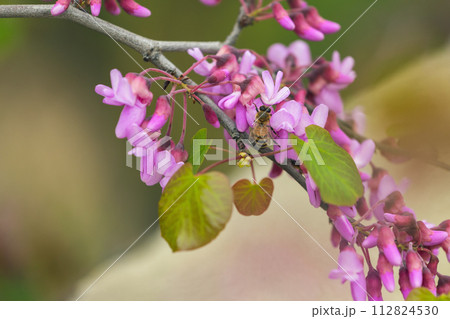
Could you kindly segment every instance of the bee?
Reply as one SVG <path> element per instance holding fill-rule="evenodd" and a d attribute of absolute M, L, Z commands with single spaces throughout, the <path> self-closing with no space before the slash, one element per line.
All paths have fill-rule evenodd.
<path fill-rule="evenodd" d="M 272 129 L 269 124 L 271 116 L 271 108 L 269 107 L 261 106 L 258 111 L 254 123 L 253 128 L 250 128 L 250 132 L 249 137 L 250 141 L 255 147 L 259 148 L 263 148 L 267 147 L 269 141 L 272 141 Z"/>

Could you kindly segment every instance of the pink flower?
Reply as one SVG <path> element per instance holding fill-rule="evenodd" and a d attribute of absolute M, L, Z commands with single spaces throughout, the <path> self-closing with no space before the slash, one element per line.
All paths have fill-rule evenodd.
<path fill-rule="evenodd" d="M 158 147 L 162 143 L 154 140 L 149 143 L 147 139 L 147 144 L 143 145 L 144 141 L 140 143 L 130 152 L 141 159 L 140 164 L 140 169 L 141 179 L 146 185 L 151 186 L 156 184 L 159 182 L 162 188 L 166 188 L 165 187 L 172 176 L 184 163 L 182 162 L 177 162 L 171 152 L 167 150 L 158 151 Z"/>
<path fill-rule="evenodd" d="M 274 113 L 271 117 L 270 122 L 271 127 L 276 131 L 285 130 L 290 133 L 294 132 L 294 128 L 298 125 L 302 114 L 302 105 L 294 100 L 292 100 L 283 104 L 279 110 Z"/>
<path fill-rule="evenodd" d="M 115 131 L 118 138 L 130 137 L 132 124 L 141 125 L 144 120 L 146 113 L 146 103 L 143 103 L 134 93 L 129 81 L 121 75 L 120 71 L 115 69 L 111 71 L 111 78 L 112 88 L 102 85 L 97 85 L 95 89 L 97 94 L 104 96 L 103 103 L 111 105 L 124 106 Z"/>
<path fill-rule="evenodd" d="M 264 104 L 268 106 L 271 106 L 279 103 L 286 99 L 290 95 L 290 91 L 288 87 L 284 87 L 280 90 L 281 83 L 283 75 L 283 72 L 280 71 L 277 73 L 275 83 L 270 73 L 268 70 L 262 72 L 263 81 L 265 86 L 265 92 L 261 94 L 261 99 Z"/>
<path fill-rule="evenodd" d="M 329 110 L 327 106 L 322 103 L 314 108 L 314 109 L 310 116 L 308 110 L 303 106 L 303 113 L 298 124 L 295 128 L 295 135 L 301 138 L 306 136 L 305 128 L 311 125 L 316 125 L 323 128 L 327 122 Z"/>
<path fill-rule="evenodd" d="M 320 31 L 325 34 L 329 34 L 334 33 L 340 30 L 340 25 L 334 22 L 325 19 L 320 16 L 316 8 L 312 7 L 309 7 L 307 12 L 306 15 L 306 21 L 314 28 Z"/>
<path fill-rule="evenodd" d="M 124 77 L 122 75 L 119 70 L 113 69 L 110 73 L 111 82 L 112 88 L 108 87 L 104 85 L 100 84 L 95 87 L 95 92 L 100 95 L 104 96 L 103 103 L 111 105 L 122 106 L 122 105 L 135 106 L 142 108 L 146 106 L 137 102 L 137 96 L 133 92 L 132 88 L 128 80 Z"/>
<path fill-rule="evenodd" d="M 329 275 L 329 279 L 341 279 L 342 283 L 344 283 L 349 280 L 351 285 L 352 296 L 355 301 L 362 301 L 366 300 L 366 281 L 364 275 L 364 269 L 363 260 L 361 256 L 357 255 L 354 248 L 350 247 L 345 247 L 340 253 L 338 258 L 338 262 L 339 268 L 331 271 Z"/>
<path fill-rule="evenodd" d="M 294 16 L 293 21 L 295 25 L 294 32 L 301 38 L 312 41 L 320 41 L 324 39 L 324 34 L 320 31 L 312 27 L 307 21 L 305 17 L 302 13 L 299 13 Z"/>
<path fill-rule="evenodd" d="M 295 26 L 295 25 L 291 18 L 290 18 L 288 13 L 279 2 L 275 2 L 272 6 L 272 11 L 273 9 L 274 16 L 278 23 L 284 28 L 288 30 L 294 30 Z"/>
<path fill-rule="evenodd" d="M 366 166 L 371 160 L 375 151 L 375 143 L 371 140 L 366 140 L 361 143 L 355 140 L 352 140 L 350 147 L 351 152 L 350 153 L 357 167 L 358 168 L 362 168 Z"/>
<path fill-rule="evenodd" d="M 219 4 L 222 1 L 220 0 L 201 0 L 199 1 L 206 5 L 210 6 L 214 6 Z"/>
<path fill-rule="evenodd" d="M 311 65 L 312 61 L 309 46 L 306 42 L 299 40 L 293 42 L 287 47 L 280 43 L 277 43 L 270 46 L 267 52 L 267 58 L 272 62 L 282 69 L 286 68 L 289 60 L 292 59 L 295 67 L 307 67 Z"/>
<path fill-rule="evenodd" d="M 366 278 L 366 283 L 368 300 L 371 301 L 383 301 L 381 290 L 382 288 L 382 284 L 381 279 L 379 274 L 375 269 L 371 268 L 368 273 L 367 277 Z"/>
<path fill-rule="evenodd" d="M 147 17 L 151 15 L 150 10 L 140 5 L 133 0 L 116 0 L 119 2 L 119 6 L 115 0 L 105 0 L 105 8 L 112 14 L 117 16 L 120 12 L 120 6 L 129 14 L 139 17 Z M 66 11 L 73 0 L 57 0 L 55 4 L 51 10 L 51 15 L 55 16 L 59 15 Z M 90 0 L 90 6 L 92 15 L 97 16 L 99 15 L 101 7 L 101 0 Z"/>
<path fill-rule="evenodd" d="M 355 233 L 354 229 L 351 223 L 350 222 L 339 207 L 333 205 L 329 205 L 327 212 L 328 217 L 330 218 L 333 223 L 333 224 L 336 229 L 344 239 L 350 242 L 353 240 L 353 237 Z"/>
<path fill-rule="evenodd" d="M 212 71 L 215 66 L 216 62 L 214 61 L 212 62 L 202 61 L 199 65 L 194 68 L 194 71 L 198 74 L 203 76 L 207 76 L 211 75 Z M 199 48 L 194 48 L 192 49 L 187 50 L 188 54 L 198 61 L 199 61 L 205 57 Z"/>
<path fill-rule="evenodd" d="M 353 70 L 354 63 L 354 59 L 351 57 L 347 57 L 340 61 L 340 55 L 338 51 L 334 51 L 332 57 L 331 67 L 337 75 L 334 81 L 335 84 L 342 85 L 342 86 L 338 88 L 343 88 L 352 83 L 356 79 L 356 74 Z"/>

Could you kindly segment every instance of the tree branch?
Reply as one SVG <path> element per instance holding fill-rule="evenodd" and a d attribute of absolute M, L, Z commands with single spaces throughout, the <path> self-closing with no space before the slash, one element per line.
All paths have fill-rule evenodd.
<path fill-rule="evenodd" d="M 158 41 L 146 38 L 129 31 L 70 6 L 66 12 L 57 17 L 58 18 L 69 20 L 109 36 L 115 40 L 135 50 L 143 55 L 145 60 L 152 62 L 156 67 L 177 77 L 182 76 L 182 71 L 163 55 L 161 51 L 185 51 L 190 48 L 198 47 L 203 51 L 209 53 L 214 53 L 218 51 L 223 44 L 219 42 L 182 42 Z M 18 18 L 25 17 L 32 17 L 51 18 L 50 10 L 53 5 L 0 5 L 0 17 Z M 210 106 L 217 116 L 219 121 L 222 126 L 238 144 L 243 143 L 243 140 L 248 140 L 248 135 L 238 131 L 235 124 L 207 95 L 201 94 L 196 94 L 200 99 Z M 285 164 L 279 164 L 292 178 L 306 190 L 306 184 L 305 179 L 298 169 L 290 163 Z M 243 26 L 239 23 L 246 15 L 241 8 L 238 20 L 232 32 L 225 42 L 232 45 L 236 40 Z M 196 86 L 195 82 L 188 78 L 185 81 L 186 84 Z M 267 149 L 257 150 L 261 153 L 267 153 L 273 150 Z M 322 201 L 321 206 L 325 211 L 327 208 L 327 204 Z M 268 156 L 266 157 L 275 162 L 274 156 Z"/>
<path fill-rule="evenodd" d="M 115 40 L 135 50 L 144 56 L 154 50 L 169 52 L 180 51 L 184 52 L 188 49 L 197 47 L 206 53 L 215 53 L 221 48 L 222 43 L 218 41 L 214 42 L 168 41 L 159 41 L 146 38 L 127 30 L 101 19 L 86 13 L 71 6 L 62 14 L 56 17 L 53 17 L 50 12 L 53 5 L 0 5 L 0 18 L 54 18 L 69 20 L 98 32 L 105 34 L 111 37 Z"/>

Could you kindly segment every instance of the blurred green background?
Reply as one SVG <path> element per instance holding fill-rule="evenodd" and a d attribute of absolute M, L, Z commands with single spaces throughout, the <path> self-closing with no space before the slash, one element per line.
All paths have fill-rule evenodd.
<path fill-rule="evenodd" d="M 0 139 L 2 146 L 0 158 L 0 300 L 66 299 L 71 295 L 74 284 L 102 260 L 119 254 L 156 219 L 159 187 L 148 188 L 140 181 L 138 171 L 125 166 L 125 141 L 115 139 L 114 130 L 120 109 L 102 104 L 101 98 L 93 92 L 97 83 L 109 84 L 109 71 L 116 67 L 124 73 L 142 71 L 110 38 L 67 21 L 52 19 L 0 19 L 0 70 L 1 78 Z M 427 58 L 445 47 L 450 35 L 450 1 L 379 0 L 324 56 L 329 58 L 333 50 L 339 50 L 343 56 L 352 55 L 356 60 L 357 81 L 342 93 L 347 100 L 382 84 L 388 77 L 421 58 Z M 232 28 L 239 5 L 237 0 L 225 0 L 217 7 L 206 7 L 196 0 L 143 0 L 139 2 L 152 10 L 152 16 L 146 20 L 123 14 L 115 18 L 103 10 L 100 17 L 150 38 L 164 40 L 223 40 Z M 297 38 L 294 34 L 284 30 L 275 21 L 266 21 L 245 29 L 236 46 L 251 48 L 263 54 L 273 42 L 289 43 Z M 317 6 L 324 17 L 339 22 L 344 30 L 373 2 L 365 0 L 310 0 L 309 4 Z M 445 101 L 434 102 L 426 90 L 424 100 L 431 114 L 436 115 L 428 122 L 444 141 L 448 138 L 447 123 L 439 112 L 433 113 L 433 105 L 446 107 Z M 408 108 L 395 113 L 392 108 L 383 105 L 384 115 L 397 116 L 394 124 L 409 116 L 409 125 L 418 126 L 424 116 L 422 110 L 408 115 Z M 340 36 L 342 32 L 327 36 L 323 42 L 311 44 L 313 55 L 319 55 Z M 167 54 L 181 68 L 188 68 L 193 59 L 185 53 Z M 201 125 L 205 124 L 202 114 L 194 104 L 190 112 Z M 39 1 L 1 0 L 0 4 L 42 3 Z M 192 121 L 188 120 L 188 139 L 198 128 Z M 139 55 L 125 48 L 141 65 L 146 66 Z M 408 96 L 399 94 L 391 102 L 394 106 Z M 419 78 L 413 91 L 424 91 Z M 350 108 L 364 100 L 356 98 Z M 433 74 L 433 69 L 426 69 L 427 75 Z M 220 136 L 220 129 L 210 135 Z M 409 97 L 408 104 L 416 100 Z"/>

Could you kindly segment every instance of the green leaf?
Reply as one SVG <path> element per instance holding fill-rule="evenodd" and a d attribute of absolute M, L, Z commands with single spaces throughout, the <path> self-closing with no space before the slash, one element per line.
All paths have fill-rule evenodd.
<path fill-rule="evenodd" d="M 308 138 L 308 143 L 302 140 L 297 138 L 298 143 L 294 148 L 300 156 L 300 160 L 304 163 L 310 175 L 318 187 L 320 192 L 321 197 L 324 202 L 340 206 L 352 206 L 362 196 L 364 191 L 360 175 L 356 166 L 351 156 L 342 148 L 335 143 L 327 130 L 315 125 L 311 125 L 306 128 L 306 134 Z"/>
<path fill-rule="evenodd" d="M 409 301 L 450 301 L 450 294 L 444 294 L 436 297 L 427 289 L 423 287 L 419 287 L 412 290 L 409 294 L 406 300 Z"/>
<path fill-rule="evenodd" d="M 234 203 L 239 213 L 246 216 L 255 215 L 261 215 L 269 207 L 274 188 L 273 181 L 269 178 L 265 177 L 259 184 L 255 184 L 251 183 L 248 179 L 244 179 L 240 180 L 233 185 L 232 189 L 233 191 Z"/>
<path fill-rule="evenodd" d="M 205 155 L 208 151 L 211 145 L 211 141 L 207 141 L 207 128 L 203 128 L 196 132 L 192 139 L 191 152 L 190 150 L 189 155 L 188 162 L 193 164 L 193 173 L 197 173 L 204 160 Z"/>
<path fill-rule="evenodd" d="M 205 245 L 215 238 L 224 227 L 230 218 L 232 210 L 232 194 L 228 179 L 226 176 L 218 172 L 210 172 L 197 176 L 193 174 L 192 166 L 190 163 L 186 163 L 174 174 L 166 186 L 162 194 L 159 204 L 159 219 L 162 236 L 174 251 L 195 249 Z"/>

